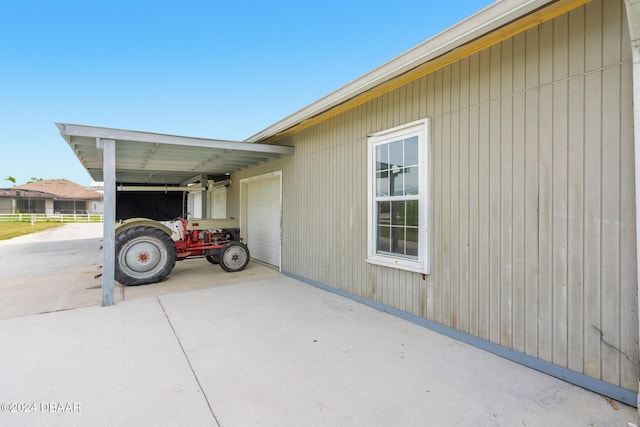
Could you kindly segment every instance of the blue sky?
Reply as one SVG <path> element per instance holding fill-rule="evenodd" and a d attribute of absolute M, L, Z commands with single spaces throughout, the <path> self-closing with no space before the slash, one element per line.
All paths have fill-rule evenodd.
<path fill-rule="evenodd" d="M 336 0 L 309 3 L 297 1 L 261 1 L 251 2 L 137 0 L 56 1 L 0 1 L 0 188 L 13 185 L 3 178 L 13 175 L 21 185 L 32 177 L 48 179 L 65 178 L 87 186 L 92 180 L 59 134 L 54 122 L 70 123 L 241 141 L 380 65 L 492 3 L 488 0 L 411 1 L 383 2 Z"/>

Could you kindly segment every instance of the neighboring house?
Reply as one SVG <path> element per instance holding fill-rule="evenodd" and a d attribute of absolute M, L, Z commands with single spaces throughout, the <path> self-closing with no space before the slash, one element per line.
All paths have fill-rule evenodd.
<path fill-rule="evenodd" d="M 20 189 L 15 187 L 11 188 L 0 189 L 0 214 L 31 213 L 44 213 L 49 210 L 53 210 L 54 201 L 57 197 L 53 194 L 40 191 Z"/>
<path fill-rule="evenodd" d="M 14 187 L 15 190 L 27 190 L 43 192 L 54 196 L 51 201 L 42 206 L 38 205 L 37 209 L 34 210 L 35 213 L 60 214 L 71 214 L 75 213 L 79 214 L 94 213 L 99 214 L 103 212 L 103 197 L 102 193 L 92 190 L 87 189 L 73 182 L 63 179 L 54 179 L 50 180 L 41 180 Z"/>
<path fill-rule="evenodd" d="M 634 114 L 632 43 L 638 58 L 635 78 L 640 80 L 640 2 L 629 0 L 502 0 L 248 139 L 252 146 L 273 145 L 295 147 L 294 154 L 254 166 L 233 168 L 226 191 L 226 216 L 240 218 L 242 232 L 254 258 L 275 265 L 286 274 L 404 317 L 511 359 L 636 406 L 639 373 L 635 163 L 634 154 L 634 122 L 640 125 L 640 109 Z M 109 164 L 119 182 L 146 182 L 160 186 L 173 176 L 145 169 L 166 144 L 202 150 L 209 145 L 232 150 L 230 143 L 58 124 L 61 132 L 95 180 Z M 212 151 L 208 156 L 197 150 L 189 170 L 225 162 Z M 149 150 L 151 160 L 136 154 L 132 141 Z M 97 141 L 108 155 L 90 154 Z M 109 183 L 109 199 L 116 185 Z M 125 169 L 138 164 L 139 171 Z"/>

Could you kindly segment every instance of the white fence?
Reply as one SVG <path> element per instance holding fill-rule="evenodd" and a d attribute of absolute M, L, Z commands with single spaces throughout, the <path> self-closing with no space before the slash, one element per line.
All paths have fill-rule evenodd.
<path fill-rule="evenodd" d="M 70 223 L 77 222 L 90 223 L 103 222 L 104 218 L 102 214 L 40 214 L 21 213 L 17 214 L 0 214 L 0 222 L 29 222 L 33 223 L 38 222 L 55 222 Z"/>

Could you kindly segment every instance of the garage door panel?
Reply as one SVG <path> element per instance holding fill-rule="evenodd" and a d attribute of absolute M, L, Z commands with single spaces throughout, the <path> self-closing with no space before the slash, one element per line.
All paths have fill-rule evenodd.
<path fill-rule="evenodd" d="M 248 210 L 252 212 L 261 212 L 260 216 L 249 219 L 259 224 L 279 224 L 280 220 L 280 208 L 279 203 L 254 203 L 248 203 Z"/>
<path fill-rule="evenodd" d="M 251 235 L 251 239 L 249 243 L 253 246 L 254 245 L 259 244 L 272 247 L 273 245 L 272 241 L 274 236 L 271 234 L 260 231 L 255 231 L 257 227 L 251 227 L 254 231 Z"/>

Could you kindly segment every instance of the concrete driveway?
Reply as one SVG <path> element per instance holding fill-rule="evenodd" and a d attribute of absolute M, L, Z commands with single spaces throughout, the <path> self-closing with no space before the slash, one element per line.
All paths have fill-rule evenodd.
<path fill-rule="evenodd" d="M 94 277 L 101 273 L 102 255 L 102 223 L 87 224 L 70 224 L 57 228 L 0 242 L 0 319 L 65 310 L 101 304 L 101 279 Z M 116 284 L 115 301 L 154 296 L 175 292 L 219 286 L 246 281 L 280 276 L 279 271 L 252 261 L 243 272 L 226 273 L 219 266 L 213 265 L 202 259 L 192 259 L 178 262 L 169 277 L 160 283 L 142 286 L 127 287 Z"/>
<path fill-rule="evenodd" d="M 110 307 L 92 306 L 70 310 L 0 319 L 0 425 L 197 426 L 467 426 L 638 426 L 640 421 L 635 409 L 592 393 L 371 308 L 280 275 L 179 292 L 168 289 L 155 296 L 126 299 Z M 73 278 L 71 265 L 60 265 L 60 272 L 50 265 L 48 275 L 59 279 L 64 273 Z M 1 245 L 0 272 L 5 268 L 6 244 Z M 82 264 L 76 267 L 78 275 L 92 266 Z M 47 277 L 32 268 L 35 278 Z M 32 293 L 37 294 L 43 285 L 37 284 Z M 187 272 L 178 282 L 189 281 Z M 81 253 L 75 258 L 88 262 Z"/>

